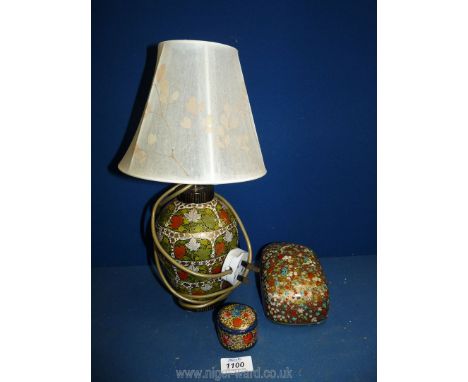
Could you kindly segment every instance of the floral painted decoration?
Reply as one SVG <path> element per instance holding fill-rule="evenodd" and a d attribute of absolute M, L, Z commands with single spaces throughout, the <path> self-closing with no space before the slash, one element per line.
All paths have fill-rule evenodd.
<path fill-rule="evenodd" d="M 226 305 L 219 310 L 217 314 L 217 329 L 219 338 L 222 346 L 231 351 L 241 351 L 249 349 L 255 345 L 257 338 L 257 318 L 256 313 L 253 308 L 247 305 L 235 303 Z"/>
<path fill-rule="evenodd" d="M 300 325 L 320 323 L 327 318 L 329 307 L 329 293 L 326 279 L 322 268 L 317 258 L 312 250 L 302 245 L 285 243 L 271 243 L 263 249 L 261 259 L 261 285 L 264 309 L 267 317 L 274 322 L 284 324 Z"/>
<path fill-rule="evenodd" d="M 156 229 L 158 238 L 166 252 L 183 265 L 196 272 L 213 274 L 221 272 L 222 265 L 229 251 L 238 246 L 238 235 L 237 224 L 231 212 L 217 197 L 206 203 L 185 203 L 177 199 L 170 202 L 162 209 L 157 220 Z M 161 262 L 171 284 L 177 291 L 191 295 L 203 295 L 219 291 L 229 286 L 227 282 L 221 279 L 204 279 L 190 275 L 171 264 L 161 255 Z"/>

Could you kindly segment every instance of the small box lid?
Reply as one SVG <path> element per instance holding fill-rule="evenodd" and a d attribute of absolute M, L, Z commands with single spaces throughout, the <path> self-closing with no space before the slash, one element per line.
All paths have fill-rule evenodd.
<path fill-rule="evenodd" d="M 236 303 L 232 303 L 224 306 L 218 311 L 216 323 L 219 328 L 231 334 L 240 334 L 248 332 L 254 329 L 257 325 L 257 315 L 254 309 L 248 305 Z"/>

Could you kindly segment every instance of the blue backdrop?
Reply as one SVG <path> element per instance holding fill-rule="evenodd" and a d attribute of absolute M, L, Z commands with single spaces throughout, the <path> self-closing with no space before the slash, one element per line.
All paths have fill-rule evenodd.
<path fill-rule="evenodd" d="M 292 241 L 311 246 L 321 256 L 376 255 L 376 1 L 209 1 L 92 0 L 92 262 L 94 266 L 146 264 L 148 207 L 154 196 L 168 185 L 135 179 L 118 173 L 116 166 L 136 129 L 151 83 L 155 63 L 157 42 L 171 39 L 194 39 L 221 42 L 238 48 L 260 142 L 268 173 L 264 178 L 250 182 L 216 187 L 217 191 L 227 197 L 237 209 L 249 231 L 255 251 L 271 241 Z"/>

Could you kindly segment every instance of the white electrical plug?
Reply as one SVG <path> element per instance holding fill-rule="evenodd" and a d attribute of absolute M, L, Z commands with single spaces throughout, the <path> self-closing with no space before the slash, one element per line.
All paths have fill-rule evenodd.
<path fill-rule="evenodd" d="M 222 275 L 222 279 L 227 281 L 233 285 L 238 282 L 237 277 L 243 272 L 245 268 L 242 264 L 243 261 L 247 263 L 248 256 L 248 252 L 243 250 L 239 248 L 235 248 L 230 251 L 227 255 L 222 267 L 222 272 L 231 269 L 233 272 L 227 275 L 223 276 Z"/>

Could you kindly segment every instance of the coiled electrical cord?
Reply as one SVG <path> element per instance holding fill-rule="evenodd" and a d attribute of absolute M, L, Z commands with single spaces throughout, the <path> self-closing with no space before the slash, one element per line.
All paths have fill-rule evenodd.
<path fill-rule="evenodd" d="M 181 306 L 188 309 L 199 310 L 210 307 L 228 297 L 230 293 L 242 283 L 238 281 L 235 284 L 225 289 L 205 295 L 189 295 L 176 291 L 168 281 L 165 276 L 160 263 L 159 253 L 170 263 L 182 271 L 194 276 L 205 279 L 218 279 L 233 272 L 229 270 L 220 273 L 210 274 L 198 273 L 184 266 L 166 252 L 162 246 L 157 236 L 156 227 L 156 216 L 162 206 L 184 192 L 190 189 L 193 185 L 186 185 L 178 184 L 165 192 L 158 198 L 152 208 L 151 221 L 151 230 L 154 243 L 154 259 L 161 279 L 164 284 L 171 294 L 177 297 Z M 248 255 L 248 263 L 252 263 L 253 254 L 250 240 L 243 224 L 237 213 L 230 203 L 216 192 L 215 196 L 219 199 L 230 209 L 236 220 L 244 236 L 246 242 Z M 247 277 L 249 270 L 245 267 L 241 276 Z"/>

